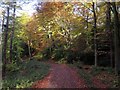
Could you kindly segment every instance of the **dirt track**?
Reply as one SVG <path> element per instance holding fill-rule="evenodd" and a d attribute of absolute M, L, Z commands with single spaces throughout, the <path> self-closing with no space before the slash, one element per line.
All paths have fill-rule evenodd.
<path fill-rule="evenodd" d="M 85 83 L 84 79 L 80 78 L 81 77 L 77 74 L 77 70 L 75 69 L 73 69 L 68 66 L 64 64 L 51 64 L 51 66 L 50 73 L 43 79 L 34 83 L 32 87 L 33 88 L 84 88 L 88 86 L 85 84 Z"/>

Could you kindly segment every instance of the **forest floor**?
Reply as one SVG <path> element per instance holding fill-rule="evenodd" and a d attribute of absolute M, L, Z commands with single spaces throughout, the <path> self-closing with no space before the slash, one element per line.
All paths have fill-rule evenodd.
<path fill-rule="evenodd" d="M 113 82 L 115 78 L 110 74 L 108 74 L 108 73 L 104 71 L 102 72 L 99 70 L 100 71 L 99 74 L 97 70 L 96 74 L 93 70 L 94 73 L 90 74 L 92 73 L 89 73 L 93 71 L 90 71 L 90 67 L 86 66 L 82 67 L 85 69 L 81 69 L 74 67 L 72 67 L 66 64 L 59 64 L 53 63 L 49 63 L 51 66 L 50 72 L 49 73 L 44 79 L 36 81 L 37 82 L 33 83 L 32 88 L 110 88 L 114 86 L 110 86 L 114 83 L 111 84 L 111 80 Z"/>
<path fill-rule="evenodd" d="M 68 65 L 64 64 L 51 64 L 51 66 L 50 73 L 43 79 L 34 83 L 32 87 L 33 88 L 84 88 L 88 86 L 85 84 L 85 83 L 84 79 L 80 77 L 79 76 L 77 73 L 76 69 L 74 68 L 70 68 Z"/>
<path fill-rule="evenodd" d="M 74 62 L 74 64 L 65 64 L 59 62 L 49 61 L 44 61 L 30 60 L 28 61 L 21 62 L 17 64 L 16 63 L 8 64 L 7 69 L 7 73 L 4 81 L 2 87 L 3 85 L 3 88 L 41 88 L 88 88 L 118 88 L 118 87 L 120 83 L 120 77 L 119 80 L 117 76 L 115 76 L 113 68 L 105 67 L 96 67 L 89 65 L 84 65 L 77 62 Z"/>

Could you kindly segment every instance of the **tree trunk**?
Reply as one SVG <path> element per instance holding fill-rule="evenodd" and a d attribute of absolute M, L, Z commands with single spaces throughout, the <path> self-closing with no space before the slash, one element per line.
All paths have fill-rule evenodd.
<path fill-rule="evenodd" d="M 119 39 L 119 31 L 120 33 L 119 29 L 120 31 L 119 23 L 119 19 L 117 10 L 116 5 L 116 4 L 114 1 L 112 4 L 113 8 L 114 18 L 114 36 L 115 50 L 115 72 L 118 76 L 118 72 L 120 71 L 120 59 L 119 61 L 120 57 L 120 39 L 119 41 L 120 37 Z"/>
<path fill-rule="evenodd" d="M 28 40 L 28 48 L 29 56 L 29 60 L 31 60 L 31 51 L 30 44 L 30 40 Z"/>
<path fill-rule="evenodd" d="M 3 38 L 4 34 L 4 24 L 5 18 L 5 14 L 3 14 L 2 25 L 2 42 L 1 42 L 3 46 L 4 40 L 4 36 Z M 2 48 L 2 53 L 4 50 L 4 48 Z M 4 54 L 3 56 L 2 54 L 2 60 L 3 58 Z"/>
<path fill-rule="evenodd" d="M 5 15 L 3 13 L 2 25 L 2 33 L 4 31 L 4 27 Z"/>
<path fill-rule="evenodd" d="M 9 23 L 9 7 L 7 7 L 7 18 L 6 27 L 5 31 L 4 38 L 3 50 L 3 54 L 4 56 L 2 60 L 3 60 L 3 75 L 2 73 L 3 77 L 5 76 L 6 66 L 7 59 L 6 56 L 7 45 L 8 35 Z"/>
<path fill-rule="evenodd" d="M 93 25 L 94 31 L 94 51 L 95 55 L 94 53 L 95 57 L 95 66 L 97 66 L 97 48 L 96 37 L 97 27 L 97 23 L 96 25 L 97 21 L 95 9 L 95 3 L 93 1 L 93 6 L 92 4 L 93 10 L 94 22 L 94 27 Z"/>
<path fill-rule="evenodd" d="M 86 26 L 87 32 L 89 27 L 88 21 L 88 17 L 89 17 L 87 13 L 86 20 L 86 22 L 87 26 L 86 24 L 87 28 Z M 89 38 L 87 34 L 87 38 L 86 43 L 89 47 L 89 40 L 88 42 Z"/>
<path fill-rule="evenodd" d="M 13 16 L 13 25 L 11 33 L 10 44 L 10 62 L 12 62 L 12 55 L 13 51 L 12 53 L 13 49 L 13 44 L 14 32 L 15 19 L 15 6 L 14 4 Z"/>
<path fill-rule="evenodd" d="M 112 37 L 111 24 L 111 6 L 110 2 L 106 2 L 107 7 L 106 14 L 106 30 L 109 36 L 107 37 L 109 37 L 110 45 L 110 62 L 112 68 L 113 66 L 113 50 L 112 45 L 113 47 L 112 42 L 113 41 Z"/>

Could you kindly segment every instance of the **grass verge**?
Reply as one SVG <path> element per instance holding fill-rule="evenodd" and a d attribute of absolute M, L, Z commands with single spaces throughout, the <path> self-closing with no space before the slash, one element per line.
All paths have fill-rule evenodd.
<path fill-rule="evenodd" d="M 119 76 L 117 80 L 117 76 L 115 76 L 115 73 L 113 68 L 107 67 L 100 67 L 90 66 L 89 68 L 85 69 L 85 65 L 84 65 L 80 63 L 76 63 L 68 65 L 71 67 L 76 67 L 78 69 L 78 73 L 80 76 L 81 77 L 85 80 L 88 87 L 91 88 L 96 88 L 98 87 L 94 85 L 93 82 L 92 78 L 95 78 L 99 80 L 99 82 L 100 80 L 102 84 L 108 85 L 109 88 L 118 88 L 120 84 L 120 80 Z"/>
<path fill-rule="evenodd" d="M 29 61 L 20 63 L 16 68 L 18 68 L 18 69 L 10 71 L 7 71 L 7 75 L 6 76 L 4 81 L 3 79 L 3 88 L 26 88 L 30 87 L 33 83 L 34 82 L 37 80 L 39 80 L 43 78 L 44 76 L 48 74 L 49 69 L 49 65 L 39 61 L 35 60 L 31 60 Z"/>

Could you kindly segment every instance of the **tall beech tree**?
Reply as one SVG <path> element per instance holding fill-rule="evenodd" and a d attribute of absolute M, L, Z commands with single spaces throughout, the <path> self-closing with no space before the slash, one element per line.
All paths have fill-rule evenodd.
<path fill-rule="evenodd" d="M 13 9 L 13 12 L 12 23 L 13 21 L 12 25 L 12 29 L 10 39 L 10 62 L 12 62 L 12 57 L 13 51 L 12 53 L 13 49 L 13 41 L 14 35 L 14 31 L 15 27 L 14 29 L 15 25 L 15 16 L 16 4 L 15 6 L 16 2 L 11 3 L 14 5 L 12 5 Z"/>
<path fill-rule="evenodd" d="M 108 38 L 109 36 L 110 48 L 110 63 L 112 68 L 113 66 L 113 43 L 112 45 L 113 39 L 113 34 L 112 36 L 113 32 L 112 34 L 111 23 L 111 3 L 110 2 L 106 2 L 106 31 L 108 36 L 109 34 Z"/>
<path fill-rule="evenodd" d="M 115 71 L 117 75 L 118 73 L 119 71 L 120 73 L 120 28 L 119 24 L 120 26 L 119 22 L 118 11 L 117 7 L 116 2 L 114 2 L 112 3 L 114 18 L 114 36 L 115 50 Z"/>
<path fill-rule="evenodd" d="M 94 22 L 93 26 L 94 32 L 94 52 L 95 54 L 94 53 L 95 57 L 95 66 L 97 66 L 97 44 L 96 39 L 97 27 L 97 19 L 96 15 L 95 2 L 93 2 L 92 6 L 93 10 L 93 14 Z"/>
<path fill-rule="evenodd" d="M 4 25 L 4 29 L 5 27 L 4 32 L 4 36 L 3 40 L 4 38 L 3 51 L 3 55 L 2 53 L 3 57 L 2 60 L 3 58 L 3 65 L 4 63 L 3 68 L 3 77 L 5 75 L 5 71 L 7 59 L 7 55 L 6 57 L 7 53 L 6 55 L 7 51 L 7 45 L 8 37 L 9 23 L 9 7 L 7 7 L 7 18 L 6 25 Z"/>

